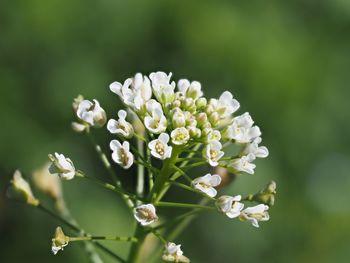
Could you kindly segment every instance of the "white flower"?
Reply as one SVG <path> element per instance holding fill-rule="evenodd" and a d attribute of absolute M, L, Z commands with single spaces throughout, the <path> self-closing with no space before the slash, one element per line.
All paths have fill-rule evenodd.
<path fill-rule="evenodd" d="M 265 158 L 267 157 L 269 153 L 268 149 L 264 146 L 262 146 L 258 147 L 262 140 L 261 137 L 257 137 L 254 141 L 246 145 L 246 146 L 243 151 L 244 156 L 245 155 L 252 154 L 257 158 Z"/>
<path fill-rule="evenodd" d="M 228 91 L 224 91 L 218 100 L 214 99 L 211 99 L 210 102 L 211 106 L 213 106 L 214 110 L 218 112 L 221 118 L 226 118 L 238 110 L 240 106 L 239 102 L 235 99 L 233 99 L 233 95 Z"/>
<path fill-rule="evenodd" d="M 68 245 L 69 241 L 69 237 L 66 236 L 63 231 L 61 227 L 57 227 L 56 229 L 54 238 L 52 240 L 52 245 L 51 249 L 53 254 L 55 255 L 59 252 L 58 251 L 65 249 L 63 248 Z"/>
<path fill-rule="evenodd" d="M 258 126 L 253 126 L 254 121 L 252 119 L 249 113 L 247 112 L 233 119 L 233 123 L 229 126 L 228 127 L 226 131 L 225 136 L 227 139 L 234 140 L 239 143 L 248 143 L 250 142 L 261 135 L 261 132 Z"/>
<path fill-rule="evenodd" d="M 191 98 L 195 100 L 203 96 L 203 93 L 201 89 L 201 85 L 198 81 L 194 81 L 190 83 L 187 79 L 182 79 L 178 81 L 178 88 L 181 94 L 182 94 L 187 97 Z"/>
<path fill-rule="evenodd" d="M 181 128 L 177 128 L 171 132 L 172 143 L 176 145 L 181 145 L 185 144 L 189 141 L 190 137 L 189 133 L 187 129 L 183 127 L 179 127 Z"/>
<path fill-rule="evenodd" d="M 117 94 L 122 100 L 125 104 L 129 106 L 138 111 L 142 109 L 146 102 L 151 99 L 152 95 L 152 89 L 150 83 L 150 81 L 147 76 L 142 76 L 142 73 L 137 73 L 134 78 L 129 78 L 122 84 L 118 82 L 114 82 L 109 86 L 111 91 Z"/>
<path fill-rule="evenodd" d="M 107 128 L 111 134 L 119 134 L 126 138 L 130 138 L 133 136 L 134 132 L 133 126 L 128 122 L 125 119 L 127 115 L 127 112 L 123 110 L 120 110 L 118 113 L 119 120 L 110 119 L 107 124 Z"/>
<path fill-rule="evenodd" d="M 219 164 L 218 161 L 223 157 L 224 153 L 225 152 L 221 151 L 222 147 L 222 144 L 218 141 L 212 141 L 208 143 L 204 149 L 203 153 L 204 157 L 208 160 L 209 164 L 214 167 L 218 165 Z"/>
<path fill-rule="evenodd" d="M 243 210 L 240 215 L 240 219 L 243 221 L 247 221 L 246 220 L 250 221 L 253 226 L 255 227 L 259 227 L 258 221 L 268 221 L 269 219 L 269 215 L 267 211 L 269 208 L 268 206 L 263 204 L 259 204 L 259 205 L 253 207 L 249 207 Z"/>
<path fill-rule="evenodd" d="M 167 120 L 165 116 L 164 115 L 161 105 L 156 101 L 152 99 L 146 103 L 146 106 L 147 110 L 150 115 L 145 117 L 144 120 L 145 127 L 151 132 L 155 134 L 159 134 L 165 131 L 167 127 Z"/>
<path fill-rule="evenodd" d="M 169 242 L 165 245 L 165 250 L 163 254 L 162 258 L 164 261 L 173 262 L 178 262 L 189 263 L 190 261 L 188 258 L 183 255 L 183 251 L 181 249 L 181 245 L 176 245 L 175 243 Z"/>
<path fill-rule="evenodd" d="M 125 169 L 126 169 L 130 168 L 133 163 L 134 159 L 134 157 L 132 153 L 131 153 L 129 149 L 130 147 L 129 142 L 125 141 L 124 141 L 122 145 L 118 140 L 112 140 L 110 143 L 110 148 L 113 152 L 112 153 L 112 158 L 114 162 L 115 162 Z"/>
<path fill-rule="evenodd" d="M 172 73 L 167 74 L 163 72 L 154 72 L 156 73 L 151 73 L 149 77 L 151 78 L 153 91 L 156 97 L 162 104 L 166 104 L 171 102 L 175 99 L 175 95 L 174 91 L 175 87 L 175 83 L 173 80 L 170 84 L 170 78 L 171 80 Z"/>
<path fill-rule="evenodd" d="M 159 135 L 158 139 L 153 140 L 150 142 L 149 142 L 148 146 L 151 151 L 152 156 L 153 156 L 156 158 L 163 160 L 171 157 L 172 150 L 172 146 L 168 146 L 169 139 L 169 135 L 167 133 L 163 133 Z"/>
<path fill-rule="evenodd" d="M 230 162 L 230 167 L 232 167 L 235 171 L 239 172 L 241 171 L 246 172 L 250 174 L 254 174 L 254 170 L 256 167 L 256 165 L 252 163 L 251 162 L 256 159 L 255 158 L 254 154 L 251 153 L 246 156 L 242 156 L 241 158 L 233 159 L 231 163 Z"/>
<path fill-rule="evenodd" d="M 29 184 L 22 176 L 21 172 L 18 170 L 16 170 L 11 181 L 11 184 L 16 192 L 20 193 L 23 197 L 27 204 L 34 206 L 40 205 L 39 204 L 39 200 L 35 198 L 32 192 L 31 188 Z"/>
<path fill-rule="evenodd" d="M 79 103 L 76 114 L 79 119 L 88 124 L 94 127 L 102 127 L 106 122 L 106 114 L 102 107 L 100 105 L 98 101 L 94 99 L 93 102 L 92 102 L 88 100 L 84 100 Z"/>
<path fill-rule="evenodd" d="M 64 179 L 69 180 L 73 179 L 75 175 L 76 171 L 73 162 L 68 158 L 67 158 L 62 154 L 55 153 L 53 157 L 53 155 L 49 154 L 49 158 L 52 163 L 51 164 L 49 168 L 49 172 L 52 174 L 58 174 L 58 176 Z"/>
<path fill-rule="evenodd" d="M 241 212 L 244 207 L 244 204 L 240 202 L 241 200 L 241 195 L 233 196 L 233 197 L 225 195 L 220 197 L 219 197 L 216 202 L 216 204 L 220 211 L 224 213 L 230 218 L 235 218 L 239 216 Z"/>
<path fill-rule="evenodd" d="M 211 197 L 215 197 L 217 193 L 217 191 L 214 187 L 218 186 L 221 182 L 221 178 L 219 175 L 213 174 L 215 175 L 207 174 L 206 175 L 196 178 L 192 181 L 192 186 L 196 189 L 206 194 Z"/>
<path fill-rule="evenodd" d="M 153 204 L 145 204 L 139 206 L 134 209 L 134 216 L 137 221 L 143 226 L 149 225 L 158 220 L 158 217 L 157 217 L 155 208 Z"/>

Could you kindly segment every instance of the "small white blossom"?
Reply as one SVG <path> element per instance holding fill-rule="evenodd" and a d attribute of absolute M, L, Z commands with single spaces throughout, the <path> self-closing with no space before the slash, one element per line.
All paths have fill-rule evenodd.
<path fill-rule="evenodd" d="M 151 132 L 155 134 L 159 134 L 165 131 L 167 127 L 167 121 L 166 117 L 165 117 L 161 106 L 158 102 L 154 100 L 151 100 L 146 103 L 146 107 L 148 112 L 150 115 L 145 117 L 144 120 L 145 127 Z"/>
<path fill-rule="evenodd" d="M 153 156 L 156 158 L 163 160 L 167 158 L 170 158 L 172 153 L 172 147 L 170 146 L 168 146 L 169 139 L 169 135 L 167 133 L 163 133 L 159 135 L 158 139 L 153 140 L 150 142 L 149 142 L 148 146 L 151 151 L 152 156 Z"/>
<path fill-rule="evenodd" d="M 122 84 L 118 82 L 114 82 L 109 86 L 111 91 L 117 94 L 122 100 L 125 104 L 129 106 L 138 111 L 140 111 L 147 101 L 151 99 L 152 95 L 152 89 L 150 83 L 150 81 L 147 76 L 143 76 L 139 73 L 137 73 L 134 78 L 129 78 Z"/>
<path fill-rule="evenodd" d="M 218 165 L 219 163 L 218 161 L 224 156 L 224 152 L 222 150 L 221 152 L 222 146 L 222 144 L 218 141 L 212 141 L 208 143 L 204 149 L 203 155 L 208 161 L 210 165 L 214 167 Z"/>
<path fill-rule="evenodd" d="M 124 141 L 122 145 L 118 140 L 112 140 L 110 143 L 110 148 L 113 152 L 112 153 L 112 158 L 114 162 L 115 162 L 125 169 L 126 169 L 130 168 L 134 161 L 134 157 L 132 153 L 130 151 L 130 146 L 129 142 L 125 141 Z"/>
<path fill-rule="evenodd" d="M 233 196 L 233 197 L 225 195 L 220 197 L 219 197 L 216 202 L 216 204 L 220 211 L 224 213 L 230 218 L 235 218 L 239 216 L 241 212 L 244 207 L 244 204 L 240 202 L 241 200 L 241 195 Z"/>
<path fill-rule="evenodd" d="M 233 95 L 228 91 L 224 91 L 217 101 L 216 99 L 210 99 L 210 104 L 216 112 L 218 112 L 221 118 L 226 118 L 238 110 L 240 106 L 239 102 L 235 99 L 233 99 Z"/>
<path fill-rule="evenodd" d="M 128 122 L 125 120 L 127 115 L 127 112 L 123 110 L 120 110 L 118 113 L 119 120 L 110 119 L 107 124 L 107 128 L 111 134 L 117 134 L 121 135 L 126 138 L 130 138 L 133 136 L 134 132 L 133 126 Z"/>
<path fill-rule="evenodd" d="M 185 144 L 189 141 L 190 137 L 189 133 L 187 129 L 183 127 L 179 127 L 181 128 L 177 128 L 171 132 L 172 143 L 176 145 L 181 145 Z"/>
<path fill-rule="evenodd" d="M 227 139 L 234 140 L 239 143 L 248 143 L 250 142 L 261 135 L 261 132 L 258 126 L 253 126 L 254 121 L 252 119 L 249 113 L 247 112 L 233 119 L 233 123 L 229 126 L 228 127 L 226 131 L 225 136 Z"/>
<path fill-rule="evenodd" d="M 20 193 L 23 197 L 27 204 L 34 206 L 40 205 L 39 204 L 39 200 L 34 197 L 33 193 L 29 184 L 22 176 L 21 172 L 18 170 L 16 170 L 11 181 L 11 184 L 16 192 Z"/>
<path fill-rule="evenodd" d="M 269 220 L 269 216 L 268 212 L 267 212 L 269 208 L 268 206 L 263 204 L 259 204 L 259 205 L 253 207 L 249 207 L 243 210 L 240 215 L 240 219 L 243 221 L 244 221 L 248 220 L 253 226 L 258 228 L 259 226 L 259 221 L 267 221 Z"/>
<path fill-rule="evenodd" d="M 182 79 L 178 81 L 178 89 L 180 92 L 182 94 L 187 97 L 191 98 L 195 100 L 203 96 L 203 93 L 201 89 L 201 85 L 198 81 L 194 81 L 190 83 L 187 79 Z"/>
<path fill-rule="evenodd" d="M 158 220 L 158 216 L 156 215 L 156 211 L 154 205 L 152 204 L 144 204 L 139 206 L 134 209 L 134 216 L 137 221 L 143 226 L 149 225 Z"/>
<path fill-rule="evenodd" d="M 49 154 L 49 158 L 52 163 L 51 164 L 49 168 L 49 172 L 52 174 L 58 174 L 58 176 L 66 180 L 70 180 L 74 178 L 76 171 L 73 162 L 68 158 L 67 158 L 62 154 L 55 153 L 54 155 Z"/>
<path fill-rule="evenodd" d="M 165 250 L 162 257 L 163 260 L 169 262 L 176 262 L 189 263 L 190 261 L 188 258 L 183 255 L 183 251 L 181 249 L 181 245 L 176 245 L 175 243 L 169 242 L 165 245 Z"/>
<path fill-rule="evenodd" d="M 262 140 L 261 137 L 257 137 L 254 141 L 246 145 L 246 146 L 243 151 L 244 156 L 245 155 L 252 154 L 257 158 L 265 158 L 267 157 L 269 153 L 268 149 L 264 146 L 259 146 Z"/>
<path fill-rule="evenodd" d="M 150 74 L 150 78 L 152 82 L 152 85 L 153 91 L 156 97 L 162 104 L 166 104 L 171 102 L 175 99 L 175 95 L 174 91 L 175 87 L 175 83 L 174 81 L 170 82 L 171 77 L 172 73 L 167 74 L 163 72 L 155 72 Z"/>
<path fill-rule="evenodd" d="M 176 109 L 172 116 L 172 123 L 175 128 L 181 127 L 185 127 L 186 123 L 186 117 L 184 113 L 178 108 L 176 108 Z"/>
<path fill-rule="evenodd" d="M 78 118 L 82 121 L 94 127 L 98 128 L 103 126 L 106 122 L 106 114 L 102 107 L 100 105 L 98 101 L 94 99 L 93 102 L 92 102 L 88 100 L 84 100 L 79 103 L 76 114 Z M 81 126 L 79 129 L 75 123 L 76 128 L 79 130 L 83 128 Z"/>
<path fill-rule="evenodd" d="M 221 135 L 220 131 L 216 130 L 213 130 L 211 129 L 208 134 L 207 137 L 207 142 L 209 143 L 213 141 L 220 141 L 221 137 Z"/>
<path fill-rule="evenodd" d="M 217 193 L 217 190 L 213 187 L 217 187 L 221 182 L 221 178 L 219 175 L 213 174 L 215 175 L 208 174 L 204 175 L 204 176 L 196 178 L 192 181 L 192 186 L 196 189 L 206 194 L 211 197 L 215 197 Z"/>
<path fill-rule="evenodd" d="M 51 249 L 53 254 L 56 255 L 59 251 L 64 249 L 64 247 L 68 245 L 69 241 L 69 237 L 66 236 L 63 231 L 61 227 L 57 227 L 56 229 L 54 238 L 52 240 L 52 245 Z"/>
<path fill-rule="evenodd" d="M 254 154 L 251 153 L 246 156 L 243 156 L 239 158 L 235 159 L 234 158 L 230 164 L 230 168 L 231 166 L 235 171 L 240 172 L 240 171 L 249 173 L 250 174 L 254 174 L 254 170 L 256 167 L 256 165 L 252 163 L 251 162 L 256 159 L 255 158 Z"/>

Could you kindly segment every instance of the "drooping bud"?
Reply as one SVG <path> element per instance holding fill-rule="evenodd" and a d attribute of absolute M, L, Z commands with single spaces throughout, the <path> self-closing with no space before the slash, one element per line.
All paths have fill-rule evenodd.
<path fill-rule="evenodd" d="M 69 241 L 69 237 L 65 235 L 61 227 L 57 227 L 55 233 L 54 237 L 52 240 L 52 245 L 51 249 L 53 254 L 55 255 L 59 252 L 58 251 L 65 249 L 63 248 L 68 245 Z"/>
<path fill-rule="evenodd" d="M 276 182 L 272 181 L 266 185 L 266 187 L 259 192 L 254 195 L 252 199 L 253 200 L 257 202 L 265 204 L 269 206 L 273 206 L 275 201 L 276 190 L 277 184 L 276 186 Z"/>

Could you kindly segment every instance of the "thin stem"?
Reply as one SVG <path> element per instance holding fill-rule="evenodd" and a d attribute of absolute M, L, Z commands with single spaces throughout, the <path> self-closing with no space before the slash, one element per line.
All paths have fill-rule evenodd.
<path fill-rule="evenodd" d="M 190 216 L 200 212 L 204 211 L 206 210 L 200 209 L 194 209 L 191 211 L 187 212 L 168 221 L 153 228 L 155 230 L 161 229 L 162 228 L 169 227 L 175 225 L 183 219 L 184 219 Z"/>
<path fill-rule="evenodd" d="M 137 179 L 136 192 L 138 196 L 142 197 L 144 193 L 144 170 L 145 166 L 142 164 L 141 164 L 141 160 L 144 160 L 144 140 L 143 142 L 141 139 L 137 140 L 137 147 L 138 153 L 141 155 L 137 158 L 140 163 L 138 163 L 137 175 Z"/>
<path fill-rule="evenodd" d="M 197 208 L 202 209 L 215 210 L 217 209 L 213 207 L 200 205 L 196 204 L 185 203 L 167 202 L 159 202 L 155 204 L 155 206 L 162 207 L 169 207 L 186 208 Z"/>
<path fill-rule="evenodd" d="M 149 187 L 149 191 L 151 191 L 154 185 L 154 181 L 152 169 L 148 168 L 148 173 Z M 146 152 L 147 156 L 147 163 L 151 165 L 152 168 L 151 159 L 151 152 L 149 148 L 147 147 L 146 146 L 147 150 Z"/>
<path fill-rule="evenodd" d="M 208 198 L 212 200 L 215 200 L 215 198 L 213 198 L 204 193 L 189 186 L 178 182 L 172 181 L 167 181 L 171 184 L 188 191 L 194 192 L 194 193 L 202 195 L 204 197 Z"/>
<path fill-rule="evenodd" d="M 96 142 L 91 132 L 87 132 L 87 134 L 91 142 L 95 149 L 103 164 L 110 176 L 116 187 L 122 188 L 121 187 L 121 183 L 114 172 L 111 165 L 106 156 L 103 152 L 101 148 Z M 129 196 L 122 195 L 122 197 L 125 202 L 131 211 L 133 210 L 134 204 L 128 197 Z"/>
<path fill-rule="evenodd" d="M 117 241 L 133 242 L 137 242 L 138 240 L 134 237 L 127 237 L 115 236 L 111 237 L 107 236 L 83 236 L 79 237 L 69 237 L 69 241 L 83 241 L 100 240 Z"/>
<path fill-rule="evenodd" d="M 77 177 L 87 179 L 105 188 L 106 189 L 110 190 L 129 199 L 132 199 L 137 201 L 140 200 L 138 197 L 132 194 L 127 192 L 124 190 L 120 188 L 110 184 L 102 181 L 96 178 L 87 176 L 80 171 L 76 173 L 76 175 Z"/>
<path fill-rule="evenodd" d="M 40 203 L 37 207 L 38 209 L 52 217 L 68 227 L 74 231 L 78 232 L 79 233 L 84 233 L 85 231 L 72 224 L 63 218 L 59 216 L 52 211 L 41 204 Z M 94 245 L 108 254 L 117 260 L 123 263 L 127 262 L 122 258 L 106 247 L 101 244 L 97 242 L 94 242 Z"/>
<path fill-rule="evenodd" d="M 143 228 L 138 224 L 137 223 L 135 230 L 134 236 L 138 239 L 138 242 L 134 243 L 132 243 L 132 245 L 130 249 L 128 258 L 127 263 L 135 263 L 139 262 L 140 255 L 142 246 L 147 235 L 147 231 L 146 233 Z"/>
<path fill-rule="evenodd" d="M 183 168 L 181 169 L 187 169 L 185 170 L 200 166 L 208 163 L 205 161 L 200 161 L 202 162 L 193 163 L 189 165 L 181 167 Z"/>
<path fill-rule="evenodd" d="M 174 165 L 173 168 L 178 171 L 181 175 L 183 175 L 186 180 L 190 183 L 192 183 L 192 180 L 188 174 L 187 176 L 187 173 L 180 168 Z"/>
<path fill-rule="evenodd" d="M 168 243 L 167 242 L 164 237 L 153 228 L 153 229 L 150 230 L 152 234 L 153 234 L 164 244 Z"/>

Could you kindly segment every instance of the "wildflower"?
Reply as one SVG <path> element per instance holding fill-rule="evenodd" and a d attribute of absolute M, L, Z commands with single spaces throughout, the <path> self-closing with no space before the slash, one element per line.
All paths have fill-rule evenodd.
<path fill-rule="evenodd" d="M 174 88 L 175 90 L 175 83 L 173 80 L 170 84 L 170 78 L 171 80 L 172 73 L 167 74 L 163 72 L 155 72 L 150 74 L 150 78 L 152 82 L 152 87 L 154 94 L 159 102 L 160 102 L 165 105 L 166 104 L 171 102 L 174 101 L 175 97 Z"/>
<path fill-rule="evenodd" d="M 233 196 L 233 197 L 225 195 L 220 197 L 219 197 L 216 202 L 216 204 L 220 211 L 224 213 L 230 218 L 235 218 L 239 216 L 241 212 L 241 211 L 244 207 L 244 204 L 239 202 L 240 200 L 241 202 L 241 195 Z"/>
<path fill-rule="evenodd" d="M 104 126 L 107 120 L 105 111 L 103 109 L 100 105 L 98 101 L 94 99 L 93 102 L 92 102 L 88 100 L 84 100 L 79 103 L 76 114 L 80 120 L 94 127 L 98 128 Z M 77 126 L 76 123 L 75 126 Z"/>
<path fill-rule="evenodd" d="M 65 249 L 63 248 L 68 245 L 69 241 L 69 237 L 65 235 L 61 227 L 57 227 L 55 233 L 54 237 L 52 240 L 52 245 L 51 249 L 53 254 L 55 255 L 59 252 L 58 251 Z"/>
<path fill-rule="evenodd" d="M 192 182 L 193 187 L 198 190 L 206 194 L 211 197 L 215 197 L 217 193 L 217 190 L 213 187 L 219 186 L 221 182 L 221 178 L 220 176 L 216 174 L 212 175 L 211 174 L 207 174 L 201 177 L 195 178 Z"/>
<path fill-rule="evenodd" d="M 195 100 L 196 100 L 204 95 L 201 89 L 201 85 L 198 81 L 194 81 L 190 83 L 187 79 L 182 79 L 178 81 L 178 88 L 181 94 L 182 94 L 187 97 L 191 98 Z"/>
<path fill-rule="evenodd" d="M 259 226 L 258 222 L 261 221 L 268 221 L 269 219 L 269 215 L 267 211 L 269 208 L 268 206 L 263 204 L 259 204 L 259 205 L 253 207 L 249 207 L 243 210 L 240 215 L 240 219 L 243 221 L 250 221 L 253 226 L 258 228 Z"/>
<path fill-rule="evenodd" d="M 268 149 L 264 146 L 262 146 L 258 147 L 262 140 L 261 137 L 258 137 L 254 139 L 254 141 L 246 145 L 246 146 L 243 150 L 243 154 L 247 155 L 250 153 L 251 153 L 257 158 L 265 158 L 267 157 L 269 153 Z"/>
<path fill-rule="evenodd" d="M 146 103 L 147 112 L 148 111 L 150 115 L 149 115 L 144 118 L 144 122 L 145 126 L 150 132 L 155 134 L 159 134 L 165 131 L 167 127 L 167 120 L 165 116 L 164 115 L 162 108 L 160 104 L 154 100 L 151 100 Z"/>
<path fill-rule="evenodd" d="M 256 167 L 256 165 L 252 163 L 251 163 L 254 159 L 255 161 L 255 156 L 251 153 L 246 156 L 243 156 L 239 158 L 233 159 L 229 165 L 230 168 L 232 168 L 233 172 L 246 172 L 250 174 L 254 174 L 254 170 Z"/>
<path fill-rule="evenodd" d="M 49 170 L 50 164 L 48 163 L 43 166 L 37 169 L 32 173 L 33 181 L 36 187 L 53 199 L 56 200 L 62 198 L 62 193 L 61 182 L 57 176 L 52 176 L 49 172 Z"/>
<path fill-rule="evenodd" d="M 181 245 L 176 245 L 175 243 L 169 242 L 165 245 L 165 250 L 163 254 L 162 258 L 164 261 L 173 262 L 178 262 L 189 263 L 190 261 L 188 258 L 183 255 L 183 251 L 181 249 Z"/>
<path fill-rule="evenodd" d="M 113 152 L 112 153 L 112 158 L 114 162 L 115 162 L 125 169 L 126 169 L 130 168 L 134 161 L 134 157 L 132 153 L 130 151 L 130 146 L 129 142 L 125 141 L 124 141 L 122 145 L 118 140 L 112 140 L 110 143 L 110 148 Z"/>
<path fill-rule="evenodd" d="M 218 141 L 212 141 L 208 143 L 204 149 L 204 156 L 208 161 L 210 165 L 214 167 L 218 165 L 219 164 L 218 161 L 223 157 L 224 153 L 225 152 L 221 151 L 222 147 L 222 144 Z"/>
<path fill-rule="evenodd" d="M 151 151 L 152 156 L 153 156 L 156 158 L 163 160 L 171 157 L 172 150 L 172 146 L 168 146 L 169 139 L 169 135 L 167 133 L 163 133 L 159 135 L 158 139 L 153 140 L 150 142 L 149 142 L 148 146 Z"/>
<path fill-rule="evenodd" d="M 127 112 L 123 110 L 119 110 L 121 111 L 118 111 L 118 115 L 119 119 L 118 120 L 110 119 L 107 124 L 107 128 L 111 134 L 119 134 L 126 138 L 130 138 L 133 136 L 134 132 L 133 126 L 128 122 L 125 119 L 127 115 Z"/>
<path fill-rule="evenodd" d="M 21 172 L 17 169 L 14 173 L 12 180 L 10 182 L 12 187 L 8 190 L 13 190 L 21 195 L 21 196 L 27 204 L 34 206 L 38 206 L 39 204 L 39 200 L 35 198 L 32 192 L 31 188 L 29 184 L 22 176 Z"/>
<path fill-rule="evenodd" d="M 149 225 L 158 220 L 158 216 L 156 215 L 156 211 L 154 205 L 152 204 L 145 204 L 139 206 L 134 209 L 134 216 L 137 221 L 143 226 Z"/>
<path fill-rule="evenodd" d="M 52 174 L 57 174 L 62 178 L 68 180 L 70 180 L 74 178 L 76 171 L 72 161 L 68 158 L 67 158 L 62 154 L 55 153 L 54 156 L 50 154 L 48 156 L 51 162 L 52 162 L 49 168 L 49 172 Z"/>
<path fill-rule="evenodd" d="M 179 127 L 181 128 L 177 128 L 171 132 L 172 143 L 176 145 L 183 145 L 187 143 L 189 141 L 190 137 L 189 133 L 187 129 L 183 127 Z"/>
<path fill-rule="evenodd" d="M 138 111 L 142 110 L 143 107 L 147 101 L 151 99 L 152 95 L 152 91 L 150 81 L 147 76 L 142 76 L 142 73 L 137 73 L 134 78 L 129 78 L 122 84 L 118 82 L 114 82 L 109 86 L 110 90 L 119 96 L 125 104 L 129 106 Z"/>
<path fill-rule="evenodd" d="M 225 132 L 225 138 L 229 139 L 230 140 L 234 140 L 238 143 L 249 143 L 253 140 L 261 135 L 261 132 L 258 126 L 253 126 L 254 121 L 252 119 L 249 113 L 248 112 L 236 117 L 233 119 L 233 123 L 229 126 L 227 128 Z"/>

